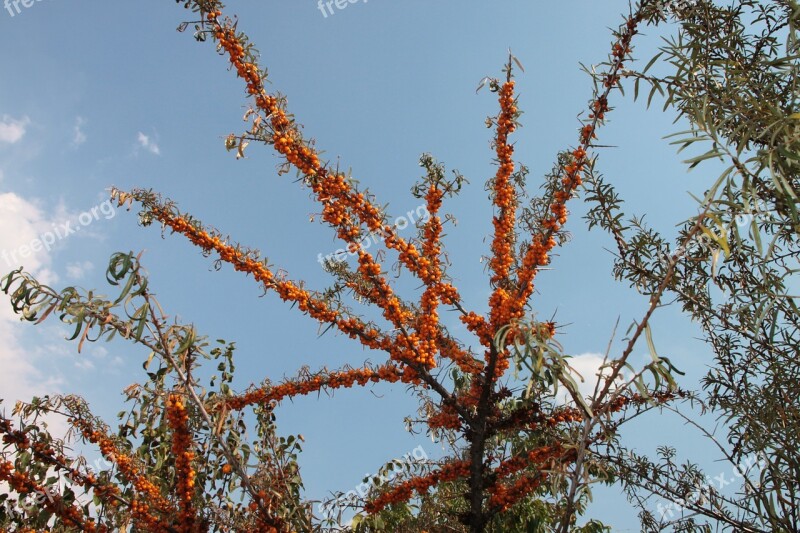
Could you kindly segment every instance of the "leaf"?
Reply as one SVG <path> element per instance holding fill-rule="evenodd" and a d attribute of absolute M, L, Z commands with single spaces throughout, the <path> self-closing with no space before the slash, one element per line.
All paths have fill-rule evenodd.
<path fill-rule="evenodd" d="M 683 163 L 688 164 L 690 169 L 696 167 L 700 163 L 708 159 L 717 158 L 721 160 L 725 153 L 716 149 L 712 149 L 701 155 L 683 161 Z"/>
<path fill-rule="evenodd" d="M 638 377 L 638 378 L 634 380 L 634 384 L 638 390 L 641 396 L 642 396 L 647 399 L 650 399 L 650 395 L 642 380 L 641 376 Z"/>
<path fill-rule="evenodd" d="M 155 352 L 151 351 L 148 357 L 144 363 L 142 364 L 144 370 L 146 371 L 151 363 L 155 355 Z"/>
<path fill-rule="evenodd" d="M 37 325 L 43 322 L 56 307 L 58 303 L 52 303 L 42 315 L 35 323 L 35 325 Z"/>
<path fill-rule="evenodd" d="M 130 275 L 126 284 L 119 296 L 113 303 L 114 306 L 119 303 L 127 296 L 131 289 L 136 279 L 136 275 Z"/>
<path fill-rule="evenodd" d="M 677 389 L 677 384 L 667 368 L 662 367 L 662 364 L 656 365 L 656 369 L 661 376 L 668 382 L 669 390 L 673 390 Z"/>
<path fill-rule="evenodd" d="M 71 341 L 77 338 L 83 326 L 82 315 L 79 320 L 76 320 L 76 328 L 73 333 L 72 336 L 69 337 L 65 340 Z"/>
<path fill-rule="evenodd" d="M 656 364 L 660 359 L 658 355 L 653 341 L 652 332 L 649 322 L 645 324 L 645 337 L 647 342 L 651 357 Z"/>
<path fill-rule="evenodd" d="M 237 149 L 236 159 L 240 159 L 245 157 L 244 153 L 244 149 L 249 145 L 249 141 L 243 141 L 239 143 L 238 150 Z"/>
<path fill-rule="evenodd" d="M 230 151 L 236 148 L 236 137 L 232 132 L 225 140 L 225 147 L 227 151 Z"/>
<path fill-rule="evenodd" d="M 513 56 L 512 54 L 511 58 L 512 58 L 514 62 L 523 73 L 525 72 L 525 70 L 523 66 L 516 56 Z"/>
<path fill-rule="evenodd" d="M 718 244 L 720 248 L 724 251 L 726 259 L 730 257 L 730 250 L 728 245 L 727 238 L 723 235 L 717 235 L 706 227 L 706 226 L 700 223 L 699 228 L 700 230 Z M 707 216 L 712 217 L 711 214 Z"/>
<path fill-rule="evenodd" d="M 652 100 L 657 90 L 663 97 L 663 91 L 659 85 L 655 83 L 652 87 L 648 96 L 647 105 L 648 110 L 651 106 Z"/>
<path fill-rule="evenodd" d="M 590 419 L 594 418 L 594 416 L 593 412 L 591 408 L 580 394 L 579 394 L 575 396 L 575 398 L 583 409 L 586 414 Z"/>
<path fill-rule="evenodd" d="M 134 337 L 136 341 L 141 341 L 142 337 L 145 327 L 147 324 L 147 313 L 149 308 L 147 303 L 145 303 L 134 313 L 133 320 L 138 319 L 139 321 L 138 325 L 136 328 Z"/>
<path fill-rule="evenodd" d="M 660 357 L 661 361 L 667 365 L 669 369 L 670 372 L 678 374 L 682 376 L 686 376 L 685 372 L 680 371 L 671 361 L 668 357 Z"/>
<path fill-rule="evenodd" d="M 90 327 L 87 323 L 87 327 L 84 330 L 78 345 L 77 349 L 78 353 L 81 353 L 82 348 L 85 341 L 86 340 L 90 330 Z"/>
<path fill-rule="evenodd" d="M 720 249 L 715 249 L 712 253 L 712 264 L 711 275 L 712 279 L 716 280 L 717 276 L 718 268 L 718 264 L 721 251 Z"/>
<path fill-rule="evenodd" d="M 195 340 L 195 332 L 193 328 L 188 328 L 188 331 L 185 336 L 182 340 L 179 346 L 175 351 L 175 353 L 180 354 L 184 353 L 188 349 L 189 349 Z"/>
<path fill-rule="evenodd" d="M 653 57 L 641 71 L 643 74 L 647 72 L 653 65 L 661 56 L 663 53 L 663 51 L 660 51 Z"/>
<path fill-rule="evenodd" d="M 485 77 L 480 80 L 480 81 L 478 86 L 475 92 L 477 93 L 492 79 L 489 77 Z"/>

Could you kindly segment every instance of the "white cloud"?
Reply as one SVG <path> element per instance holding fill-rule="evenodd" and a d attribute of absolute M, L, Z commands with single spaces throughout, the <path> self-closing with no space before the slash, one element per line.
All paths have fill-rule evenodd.
<path fill-rule="evenodd" d="M 33 396 L 58 392 L 60 379 L 46 373 L 49 365 L 43 364 L 40 356 L 25 348 L 21 336 L 25 325 L 20 323 L 19 316 L 14 314 L 7 297 L 0 297 L 0 369 L 0 398 L 4 399 L 3 406 L 10 409 L 17 400 L 29 401 Z M 44 283 L 50 284 L 56 281 L 57 277 L 50 268 L 51 258 L 46 250 L 33 251 L 28 248 L 26 257 L 22 257 L 23 246 L 27 246 L 43 232 L 51 228 L 51 223 L 44 212 L 36 205 L 13 193 L 1 193 L 0 198 L 0 277 L 24 264 L 25 270 L 33 274 Z"/>
<path fill-rule="evenodd" d="M 109 351 L 103 346 L 93 345 L 89 353 L 94 357 L 98 359 L 105 359 L 109 355 Z"/>
<path fill-rule="evenodd" d="M 9 303 L 4 298 L 0 319 L 0 364 L 4 370 L 0 374 L 0 397 L 5 408 L 10 408 L 18 401 L 30 401 L 33 396 L 58 393 L 62 381 L 54 376 L 48 376 L 41 369 L 48 366 L 39 364 L 38 358 L 32 358 L 29 351 L 23 348 L 21 337 L 22 328 L 26 325 L 20 324 L 19 318 L 13 315 Z"/>
<path fill-rule="evenodd" d="M 85 126 L 87 121 L 82 116 L 76 117 L 76 122 L 73 128 L 73 133 L 72 146 L 77 147 L 81 145 L 86 142 L 87 138 L 85 133 L 83 130 L 83 126 Z"/>
<path fill-rule="evenodd" d="M 104 372 L 114 371 L 107 368 L 113 366 L 117 366 L 116 357 L 109 362 L 109 352 L 105 347 L 92 344 L 88 345 L 84 345 L 82 353 L 76 358 L 74 364 L 77 369 L 86 371 L 95 369 L 98 364 L 102 365 Z"/>
<path fill-rule="evenodd" d="M 44 232 L 51 230 L 52 223 L 38 206 L 13 193 L 0 193 L 0 271 L 6 272 L 23 265 L 27 271 L 38 274 L 43 271 L 48 271 L 50 260 L 48 250 L 41 247 L 35 250 L 31 243 L 39 237 Z"/>
<path fill-rule="evenodd" d="M 110 356 L 105 348 L 97 346 L 85 350 L 90 354 L 77 355 L 64 344 L 64 331 L 55 324 L 44 323 L 34 328 L 29 323 L 21 323 L 18 315 L 14 314 L 7 296 L 0 292 L 0 369 L 0 397 L 3 401 L 0 407 L 8 413 L 17 401 L 30 401 L 32 397 L 62 393 L 69 384 L 69 379 L 58 373 L 65 360 L 73 363 L 76 372 L 86 372 L 96 368 L 101 360 L 104 366 L 113 366 L 115 372 L 119 366 L 114 360 L 111 364 L 105 362 Z M 52 246 L 49 250 L 39 246 L 35 251 L 32 242 L 44 240 L 42 236 L 55 230 L 69 220 L 75 224 L 76 217 L 63 202 L 46 211 L 37 203 L 10 192 L 0 194 L 0 277 L 20 266 L 41 282 L 51 286 L 57 283 L 58 277 L 52 269 Z M 69 277 L 80 278 L 95 267 L 89 260 L 67 264 L 65 271 Z M 48 417 L 49 428 L 55 435 L 63 435 L 68 427 L 61 417 Z M 80 233 L 87 234 L 88 228 Z"/>
<path fill-rule="evenodd" d="M 578 386 L 579 391 L 584 398 L 591 398 L 594 393 L 600 369 L 604 361 L 603 354 L 590 352 L 577 355 L 566 360 L 574 370 L 571 374 Z M 559 385 L 557 398 L 557 402 L 561 404 L 574 403 L 569 394 L 562 385 Z M 601 371 L 604 377 L 610 374 L 610 368 L 605 368 Z M 616 380 L 621 384 L 623 378 L 620 373 Z M 602 389 L 603 383 L 600 384 Z"/>
<path fill-rule="evenodd" d="M 88 359 L 84 357 L 80 357 L 75 359 L 75 363 L 74 364 L 77 369 L 82 370 L 94 370 L 95 366 L 93 362 Z"/>
<path fill-rule="evenodd" d="M 52 359 L 36 350 L 27 349 L 22 337 L 25 330 L 30 328 L 29 324 L 20 323 L 19 317 L 13 314 L 7 298 L 0 296 L 0 364 L 4 370 L 0 374 L 0 397 L 3 401 L 0 407 L 7 417 L 18 401 L 29 402 L 35 397 L 63 393 L 64 380 L 52 371 Z M 41 421 L 46 425 L 50 434 L 56 437 L 64 437 L 67 433 L 70 427 L 63 416 L 48 413 Z"/>
<path fill-rule="evenodd" d="M 2 120 L 0 120 L 0 142 L 3 142 L 13 144 L 19 141 L 25 135 L 27 126 L 30 122 L 30 119 L 26 116 L 18 120 L 14 119 L 7 115 L 3 115 Z"/>
<path fill-rule="evenodd" d="M 146 150 L 156 155 L 160 155 L 160 149 L 157 143 L 148 136 L 141 132 L 138 132 L 138 136 L 137 139 L 140 146 Z"/>
<path fill-rule="evenodd" d="M 89 271 L 93 269 L 94 265 L 89 261 L 80 262 L 68 263 L 66 266 L 66 272 L 67 276 L 71 279 L 77 280 L 83 278 L 85 274 Z"/>

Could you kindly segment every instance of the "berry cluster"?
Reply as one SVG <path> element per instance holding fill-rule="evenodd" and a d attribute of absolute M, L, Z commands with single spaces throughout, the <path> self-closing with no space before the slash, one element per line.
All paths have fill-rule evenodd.
<path fill-rule="evenodd" d="M 181 396 L 177 394 L 170 394 L 167 400 L 166 415 L 170 427 L 172 431 L 172 451 L 175 463 L 176 477 L 176 490 L 179 502 L 179 533 L 190 533 L 196 531 L 197 522 L 196 511 L 193 504 L 193 498 L 195 491 L 195 480 L 196 474 L 192 465 L 195 458 L 193 439 L 188 427 L 189 414 Z"/>

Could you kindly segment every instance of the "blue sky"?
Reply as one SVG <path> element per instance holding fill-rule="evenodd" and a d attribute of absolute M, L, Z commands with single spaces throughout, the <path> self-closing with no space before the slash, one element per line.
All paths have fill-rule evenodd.
<path fill-rule="evenodd" d="M 318 289 L 330 283 L 316 259 L 339 248 L 330 229 L 308 220 L 318 209 L 290 175 L 277 176 L 275 155 L 266 147 L 249 146 L 246 159 L 237 161 L 224 148 L 224 137 L 243 128 L 244 87 L 212 48 L 174 30 L 190 14 L 171 2 L 119 2 L 39 0 L 28 7 L 0 11 L 0 48 L 3 52 L 0 88 L 0 251 L 17 252 L 17 263 L 0 258 L 3 273 L 21 264 L 57 288 L 73 284 L 105 291 L 103 269 L 113 251 L 141 251 L 157 295 L 167 312 L 195 325 L 202 334 L 237 342 L 239 389 L 266 376 L 276 380 L 304 365 L 315 368 L 380 360 L 347 340 L 329 333 L 319 339 L 317 325 L 231 270 L 213 271 L 211 263 L 181 238 L 138 227 L 136 213 L 109 209 L 106 188 L 154 188 L 206 223 L 263 252 L 275 264 Z M 270 70 L 271 88 L 289 96 L 289 109 L 323 150 L 374 192 L 396 217 L 420 206 L 408 191 L 420 176 L 419 157 L 425 151 L 471 180 L 461 196 L 444 205 L 459 221 L 446 229 L 453 276 L 469 308 L 485 310 L 488 287 L 480 257 L 487 252 L 492 212 L 482 183 L 494 173 L 485 117 L 497 111 L 493 93 L 474 93 L 481 77 L 499 75 L 509 47 L 527 69 L 517 77 L 523 126 L 515 135 L 517 159 L 530 167 L 529 189 L 533 193 L 559 151 L 577 142 L 578 115 L 591 97 L 591 82 L 578 66 L 602 61 L 628 2 L 504 2 L 500 3 L 359 1 L 324 17 L 314 1 L 232 3 L 227 13 L 237 13 Z M 437 443 L 403 431 L 403 417 L 414 413 L 417 404 L 401 385 L 296 400 L 279 408 L 279 426 L 284 433 L 303 433 L 307 445 L 301 461 L 309 498 L 350 489 L 385 462 L 421 446 L 430 457 L 442 453 Z M 675 225 L 695 213 L 688 191 L 699 195 L 715 176 L 713 170 L 697 169 L 689 174 L 663 136 L 681 129 L 673 115 L 616 94 L 609 124 L 601 130 L 599 169 L 617 187 L 629 210 L 668 235 L 676 235 Z M 7 402 L 49 392 L 80 392 L 109 422 L 121 406 L 120 389 L 145 377 L 140 368 L 145 354 L 119 342 L 92 346 L 79 355 L 54 322 L 33 328 L 18 323 L 6 305 L 0 307 L 0 394 Z M 558 341 L 589 368 L 607 345 L 618 317 L 621 325 L 614 348 L 619 354 L 621 333 L 646 310 L 647 300 L 610 277 L 612 241 L 598 231 L 588 233 L 580 218 L 586 207 L 579 201 L 571 203 L 573 240 L 538 279 L 535 312 L 567 325 Z M 689 373 L 682 384 L 692 389 L 711 359 L 695 325 L 669 306 L 656 313 L 653 330 L 659 351 Z M 695 452 L 701 447 L 676 420 L 653 416 L 626 427 L 625 437 L 644 451 L 666 442 Z M 638 530 L 633 512 L 616 490 L 603 490 L 594 512 L 617 530 Z M 56 240 L 50 250 L 22 254 L 22 246 L 68 221 L 80 230 Z M 649 27 L 636 40 L 638 58 L 650 59 L 659 43 L 659 34 Z M 451 312 L 442 317 L 457 332 L 463 332 Z M 647 360 L 647 346 L 640 346 L 633 362 Z"/>

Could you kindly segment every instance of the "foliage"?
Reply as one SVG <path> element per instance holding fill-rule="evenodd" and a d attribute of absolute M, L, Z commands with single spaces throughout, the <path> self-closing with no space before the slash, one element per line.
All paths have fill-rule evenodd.
<path fill-rule="evenodd" d="M 634 79 L 634 97 L 642 84 L 650 86 L 648 105 L 656 92 L 664 96 L 664 108 L 673 107 L 691 128 L 671 136 L 679 151 L 705 145 L 704 152 L 685 161 L 691 168 L 706 160 L 720 162 L 723 171 L 698 202 L 703 219 L 702 234 L 686 243 L 694 222 L 686 223 L 674 247 L 657 232 L 632 222 L 627 228 L 622 221 L 621 204 L 611 186 L 600 178 L 590 179 L 590 199 L 600 199 L 590 214 L 590 222 L 613 234 L 619 246 L 615 272 L 647 295 L 656 291 L 671 265 L 675 271 L 667 289 L 693 319 L 700 322 L 716 362 L 703 380 L 704 406 L 724 422 L 725 440 L 699 426 L 696 416 L 681 414 L 718 445 L 721 454 L 743 481 L 743 492 L 734 497 L 723 496 L 694 464 L 679 467 L 670 460 L 675 450 L 664 449 L 656 460 L 636 455 L 629 460 L 619 457 L 633 501 L 641 505 L 649 492 L 679 503 L 690 516 L 681 518 L 675 509 L 656 517 L 643 506 L 641 514 L 646 530 L 705 531 L 716 525 L 739 531 L 796 531 L 800 526 L 798 510 L 797 397 L 798 309 L 796 301 L 799 221 L 798 214 L 798 156 L 800 128 L 797 97 L 800 6 L 792 1 L 735 1 L 723 6 L 704 0 L 647 13 L 651 22 L 658 25 L 671 18 L 680 22 L 677 36 L 667 39 L 658 54 L 641 71 L 629 70 L 624 76 Z"/>

